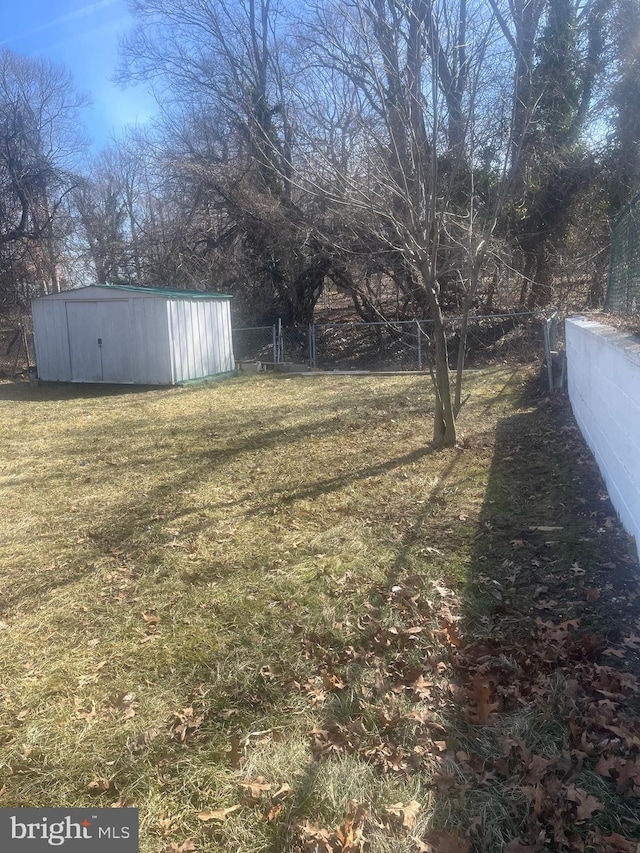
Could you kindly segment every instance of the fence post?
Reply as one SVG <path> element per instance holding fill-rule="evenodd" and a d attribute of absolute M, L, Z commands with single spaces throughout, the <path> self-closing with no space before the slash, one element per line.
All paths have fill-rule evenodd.
<path fill-rule="evenodd" d="M 272 327 L 272 339 L 273 359 L 273 363 L 277 363 L 278 359 L 277 358 L 277 334 L 276 327 L 275 323 Z"/>
<path fill-rule="evenodd" d="M 552 351 L 556 349 L 556 345 L 558 332 L 558 317 L 557 312 L 554 312 L 550 319 L 550 324 L 549 339 L 550 347 Z"/>
<path fill-rule="evenodd" d="M 316 350 L 315 327 L 314 322 L 309 324 L 308 338 L 309 360 L 309 365 L 312 369 L 316 367 Z"/>
<path fill-rule="evenodd" d="M 422 369 L 422 362 L 421 339 L 421 330 L 420 323 L 418 319 L 415 320 L 417 332 L 418 359 L 418 370 L 421 371 Z"/>
<path fill-rule="evenodd" d="M 282 319 L 278 317 L 277 330 L 278 354 L 277 360 L 278 363 L 284 363 L 284 347 L 282 327 Z"/>
<path fill-rule="evenodd" d="M 553 373 L 553 369 L 551 351 L 550 330 L 551 320 L 545 318 L 543 323 L 545 350 L 545 356 L 547 365 L 548 383 L 550 392 L 553 392 L 554 388 Z"/>

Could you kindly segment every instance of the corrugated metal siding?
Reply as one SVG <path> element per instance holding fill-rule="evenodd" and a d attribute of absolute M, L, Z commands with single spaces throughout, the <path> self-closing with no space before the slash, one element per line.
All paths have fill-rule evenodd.
<path fill-rule="evenodd" d="M 110 291 L 106 288 L 92 286 L 33 300 L 33 313 L 38 374 L 41 379 L 51 381 L 102 381 L 113 381 L 143 384 L 172 384 L 234 370 L 231 334 L 230 300 L 226 299 L 175 299 L 153 294 L 125 294 L 124 289 Z M 99 355 L 103 357 L 99 372 L 92 362 L 101 363 L 87 348 L 96 347 L 99 337 L 103 340 Z M 86 305 L 86 318 L 83 324 L 83 306 L 79 303 Z M 81 376 L 85 362 L 89 372 Z M 106 364 L 108 375 L 101 372 Z M 70 331 L 74 338 L 70 345 Z M 73 376 L 73 363 L 77 368 Z"/>
<path fill-rule="evenodd" d="M 183 381 L 186 372 L 184 366 L 187 356 L 185 349 L 188 337 L 183 328 L 185 320 L 183 307 L 184 303 L 170 302 L 167 307 L 168 308 L 171 348 L 172 370 L 173 382 L 178 382 Z"/>
<path fill-rule="evenodd" d="M 46 301 L 33 301 L 34 339 L 38 372 L 39 377 L 46 381 L 71 381 L 71 368 L 65 303 L 61 301 L 52 302 Z"/>
<path fill-rule="evenodd" d="M 197 317 L 201 304 L 187 301 L 170 301 L 169 306 L 169 311 L 172 323 L 173 339 L 173 349 L 172 353 L 174 366 L 174 381 L 179 382 L 202 377 L 207 374 L 202 373 L 201 359 L 202 343 L 200 339 Z"/>
<path fill-rule="evenodd" d="M 162 298 L 131 298 L 133 332 L 131 345 L 134 353 L 134 368 L 135 382 L 139 384 L 159 385 L 168 385 L 173 383 L 167 311 L 167 300 Z"/>
<path fill-rule="evenodd" d="M 211 372 L 228 372 L 235 369 L 235 362 L 233 350 L 232 334 L 231 311 L 230 300 L 208 304 L 214 309 L 212 322 L 215 328 L 215 334 L 214 338 L 216 345 L 216 350 L 215 363 L 217 366 L 217 370 Z"/>
<path fill-rule="evenodd" d="M 230 306 L 228 300 L 204 301 L 186 301 L 172 300 L 169 304 L 169 313 L 172 344 L 173 378 L 175 382 L 187 381 L 233 370 L 234 362 L 231 340 Z"/>

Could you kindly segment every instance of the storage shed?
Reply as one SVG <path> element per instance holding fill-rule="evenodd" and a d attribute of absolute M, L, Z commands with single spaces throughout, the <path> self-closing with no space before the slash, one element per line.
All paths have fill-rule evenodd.
<path fill-rule="evenodd" d="M 230 307 L 231 296 L 225 294 L 120 285 L 93 285 L 34 299 L 32 305 L 36 359 L 38 378 L 48 381 L 158 385 L 171 385 L 228 372 L 234 369 Z"/>

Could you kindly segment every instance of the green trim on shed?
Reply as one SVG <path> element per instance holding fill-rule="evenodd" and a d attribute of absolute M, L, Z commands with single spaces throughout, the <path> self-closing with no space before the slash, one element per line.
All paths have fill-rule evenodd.
<path fill-rule="evenodd" d="M 153 287 L 129 285 L 119 285 L 97 284 L 88 286 L 103 289 L 136 292 L 151 295 L 162 296 L 169 299 L 232 299 L 233 295 L 229 294 L 189 290 L 171 289 L 159 287 Z"/>

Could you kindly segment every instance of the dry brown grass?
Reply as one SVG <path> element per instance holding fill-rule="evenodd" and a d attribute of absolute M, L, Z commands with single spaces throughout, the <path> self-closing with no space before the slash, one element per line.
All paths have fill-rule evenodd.
<path fill-rule="evenodd" d="M 24 384 L 1 384 L 0 455 L 3 535 L 0 544 L 0 686 L 0 803 L 16 807 L 126 803 L 140 808 L 142 853 L 159 853 L 190 838 L 206 850 L 273 851 L 290 849 L 296 823 L 307 820 L 334 825 L 343 819 L 351 799 L 383 805 L 414 800 L 424 805 L 413 834 L 422 832 L 434 810 L 427 775 L 383 777 L 356 755 L 318 765 L 311 760 L 307 734 L 326 717 L 325 700 L 295 688 L 317 671 L 300 638 L 316 632 L 340 642 L 366 609 L 371 589 L 414 573 L 462 589 L 467 581 L 492 458 L 496 422 L 514 412 L 529 375 L 505 369 L 473 374 L 459 427 L 466 438 L 460 448 L 434 453 L 429 448 L 431 393 L 426 377 L 249 377 L 184 390 L 31 389 Z M 293 790 L 278 821 L 261 821 L 258 809 L 243 807 L 223 821 L 198 819 L 201 810 L 230 807 L 240 802 L 239 781 L 259 776 Z M 378 829 L 373 850 L 414 850 L 406 836 L 394 838 Z"/>

